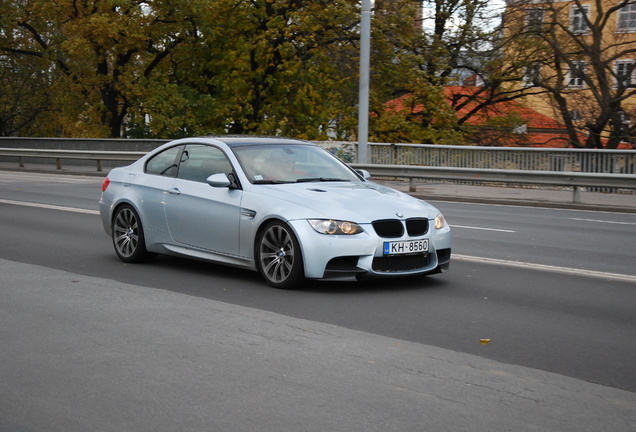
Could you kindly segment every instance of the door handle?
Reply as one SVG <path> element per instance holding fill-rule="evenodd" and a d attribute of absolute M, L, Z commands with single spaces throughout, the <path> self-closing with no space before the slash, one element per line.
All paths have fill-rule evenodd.
<path fill-rule="evenodd" d="M 176 188 L 172 188 L 167 191 L 170 194 L 175 195 L 179 195 L 181 193 L 179 189 L 175 187 Z"/>

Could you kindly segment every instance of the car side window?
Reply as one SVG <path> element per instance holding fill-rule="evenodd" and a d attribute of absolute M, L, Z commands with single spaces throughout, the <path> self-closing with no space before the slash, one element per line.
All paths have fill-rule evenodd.
<path fill-rule="evenodd" d="M 205 182 L 210 175 L 221 173 L 228 174 L 232 172 L 232 166 L 223 151 L 218 148 L 212 146 L 200 144 L 189 144 L 183 151 L 177 176 L 178 178 L 188 180 L 200 182 Z"/>
<path fill-rule="evenodd" d="M 176 175 L 178 167 L 177 158 L 183 146 L 177 146 L 164 150 L 166 151 L 161 152 L 149 159 L 146 165 L 146 171 L 147 173 L 173 177 Z"/>

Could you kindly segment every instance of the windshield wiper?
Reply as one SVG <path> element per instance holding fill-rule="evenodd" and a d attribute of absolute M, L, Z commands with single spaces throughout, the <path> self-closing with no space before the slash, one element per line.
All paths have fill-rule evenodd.
<path fill-rule="evenodd" d="M 303 182 L 331 182 L 344 181 L 348 182 L 352 180 L 338 178 L 318 177 L 319 178 L 313 177 L 309 178 L 301 178 L 295 181 L 300 183 Z"/>

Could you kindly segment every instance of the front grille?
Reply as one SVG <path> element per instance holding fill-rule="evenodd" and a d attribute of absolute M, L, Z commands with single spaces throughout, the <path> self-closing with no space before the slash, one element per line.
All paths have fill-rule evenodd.
<path fill-rule="evenodd" d="M 402 223 L 400 220 L 389 219 L 385 220 L 378 220 L 371 223 L 373 227 L 378 236 L 385 238 L 398 238 L 403 236 L 404 232 L 404 228 Z"/>
<path fill-rule="evenodd" d="M 401 220 L 393 219 L 387 219 L 383 220 L 378 220 L 371 223 L 377 235 L 384 238 L 401 238 L 404 234 L 404 224 Z M 427 233 L 429 226 L 428 220 L 424 218 L 414 218 L 406 220 L 406 231 L 410 237 L 414 237 L 421 236 Z"/>
<path fill-rule="evenodd" d="M 376 257 L 374 258 L 372 267 L 374 271 L 381 272 L 397 272 L 414 270 L 426 267 L 430 264 L 430 256 L 427 254 L 421 254 L 417 255 L 398 256 L 382 257 Z"/>
<path fill-rule="evenodd" d="M 421 218 L 413 219 L 408 219 L 406 222 L 406 226 L 408 234 L 413 237 L 417 236 L 421 236 L 427 233 L 429 225 L 427 219 Z"/>

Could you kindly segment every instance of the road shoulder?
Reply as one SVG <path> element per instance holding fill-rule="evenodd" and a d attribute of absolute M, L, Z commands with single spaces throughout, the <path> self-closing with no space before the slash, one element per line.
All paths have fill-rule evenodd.
<path fill-rule="evenodd" d="M 0 352 L 0 386 L 3 396 L 0 405 L 0 430 L 82 431 L 87 430 L 200 430 L 319 431 L 500 430 L 619 431 L 632 430 L 636 424 L 636 394 L 534 369 L 505 364 L 475 356 L 201 298 L 0 259 L 0 325 L 3 348 Z"/>

